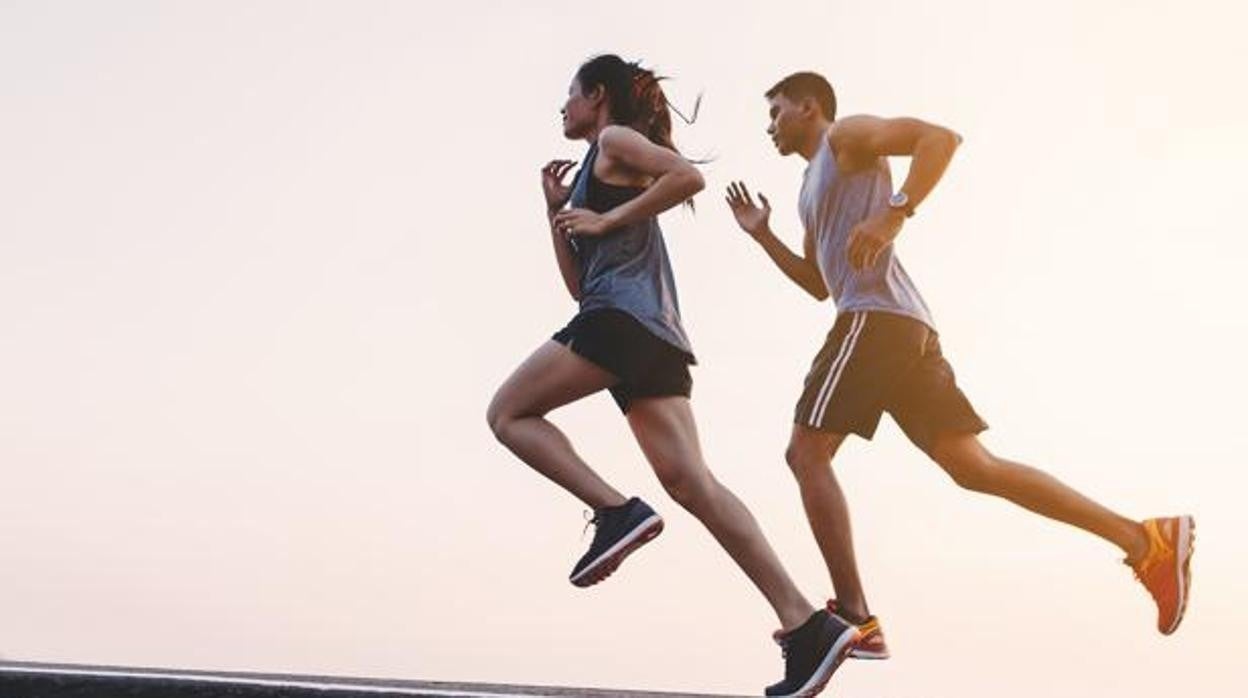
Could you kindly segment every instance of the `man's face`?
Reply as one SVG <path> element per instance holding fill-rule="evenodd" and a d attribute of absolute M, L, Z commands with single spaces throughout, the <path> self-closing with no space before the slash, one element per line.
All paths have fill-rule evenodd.
<path fill-rule="evenodd" d="M 565 137 L 571 140 L 582 138 L 590 131 L 596 121 L 596 101 L 583 93 L 580 81 L 574 78 L 569 86 L 567 99 L 561 110 L 563 117 L 563 128 Z"/>
<path fill-rule="evenodd" d="M 809 100 L 795 102 L 781 92 L 768 99 L 770 123 L 767 132 L 781 156 L 793 153 L 801 142 L 811 121 Z"/>

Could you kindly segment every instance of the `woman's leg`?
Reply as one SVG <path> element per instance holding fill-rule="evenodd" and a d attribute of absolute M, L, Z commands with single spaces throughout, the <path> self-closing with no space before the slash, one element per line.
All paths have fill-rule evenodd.
<path fill-rule="evenodd" d="M 792 630 L 807 621 L 815 610 L 794 585 L 752 515 L 736 496 L 713 477 L 702 457 L 695 422 L 689 400 L 684 397 L 635 398 L 630 404 L 628 420 L 640 446 L 667 491 L 678 503 L 701 521 L 763 594 L 774 609 L 784 630 Z"/>
<path fill-rule="evenodd" d="M 588 506 L 595 509 L 623 504 L 627 500 L 593 471 L 575 452 L 567 437 L 544 417 L 549 411 L 607 388 L 618 381 L 612 374 L 553 340 L 545 343 L 517 368 L 495 393 L 487 412 L 487 420 L 495 436 L 524 462 L 574 495 Z"/>

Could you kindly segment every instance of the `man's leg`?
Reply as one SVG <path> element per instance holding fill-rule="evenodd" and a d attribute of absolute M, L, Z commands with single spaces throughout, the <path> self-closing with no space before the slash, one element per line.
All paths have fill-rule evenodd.
<path fill-rule="evenodd" d="M 1158 606 L 1158 629 L 1166 635 L 1174 631 L 1183 617 L 1188 596 L 1194 524 L 1191 516 L 1165 517 L 1136 522 L 1114 512 L 1078 492 L 1043 471 L 993 455 L 980 443 L 977 434 L 987 427 L 956 384 L 953 370 L 941 353 L 937 336 L 928 336 L 922 358 L 902 379 L 891 395 L 888 408 L 902 430 L 962 487 L 1002 497 L 1038 514 L 1083 529 L 1117 545 L 1126 555 L 1126 561 Z"/>
<path fill-rule="evenodd" d="M 797 423 L 793 429 L 790 442 L 786 452 L 786 460 L 797 481 L 806 515 L 830 575 L 839 606 L 854 618 L 866 618 L 870 615 L 859 575 L 852 542 L 852 531 L 847 502 L 832 469 L 832 459 L 845 437 L 841 434 L 825 433 Z"/>
<path fill-rule="evenodd" d="M 1164 634 L 1174 633 L 1183 618 L 1190 589 L 1190 559 L 1193 551 L 1194 521 L 1190 515 L 1150 519 L 1142 523 L 1125 518 L 1086 497 L 1038 469 L 994 456 L 972 434 L 948 432 L 938 435 L 930 450 L 933 458 L 964 488 L 1002 497 L 1041 515 L 1081 528 L 1115 544 L 1127 554 L 1126 562 L 1156 602 L 1158 610 L 1157 629 Z"/>
<path fill-rule="evenodd" d="M 792 630 L 807 621 L 815 610 L 799 591 L 787 573 L 750 512 L 734 494 L 714 478 L 703 459 L 698 439 L 696 425 L 689 400 L 683 396 L 633 399 L 626 417 L 644 454 L 667 491 L 675 501 L 701 521 L 774 608 L 783 630 Z"/>
<path fill-rule="evenodd" d="M 1141 560 L 1148 550 L 1148 537 L 1142 524 L 1119 515 L 1076 491 L 1047 473 L 1033 467 L 997 457 L 988 451 L 974 434 L 945 432 L 937 437 L 931 449 L 931 457 L 961 486 L 967 489 L 1004 498 L 1040 515 L 1078 527 L 1111 542 L 1123 550 L 1130 562 Z"/>

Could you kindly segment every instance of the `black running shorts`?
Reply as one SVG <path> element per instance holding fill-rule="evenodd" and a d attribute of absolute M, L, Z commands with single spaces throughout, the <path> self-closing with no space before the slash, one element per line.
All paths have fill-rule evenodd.
<path fill-rule="evenodd" d="M 562 329 L 553 335 L 552 339 L 619 378 L 619 382 L 609 389 L 621 412 L 627 413 L 632 399 L 645 397 L 691 396 L 692 381 L 688 366 L 693 360 L 688 354 L 654 335 L 627 312 L 614 309 L 597 309 L 579 313 Z"/>
<path fill-rule="evenodd" d="M 824 432 L 843 434 L 853 433 L 870 440 L 884 411 L 889 413 L 911 441 L 930 456 L 937 436 L 943 433 L 978 433 L 988 428 L 956 384 L 953 369 L 942 355 L 937 335 L 919 320 L 887 312 L 855 312 L 840 314 L 806 377 L 804 389 L 795 411 L 794 422 Z"/>

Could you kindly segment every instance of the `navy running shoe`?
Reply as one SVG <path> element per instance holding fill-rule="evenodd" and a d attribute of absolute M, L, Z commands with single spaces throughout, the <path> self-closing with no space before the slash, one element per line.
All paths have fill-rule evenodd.
<path fill-rule="evenodd" d="M 765 695 L 771 697 L 808 698 L 821 692 L 832 675 L 848 655 L 860 632 L 857 627 L 830 613 L 825 609 L 819 609 L 802 626 L 785 634 L 777 633 L 774 637 L 781 647 L 785 660 L 785 679 L 766 688 Z"/>
<path fill-rule="evenodd" d="M 650 506 L 634 496 L 621 506 L 597 509 L 590 522 L 596 526 L 596 531 L 589 549 L 576 564 L 570 576 L 571 583 L 578 587 L 588 587 L 604 580 L 614 572 L 625 558 L 635 550 L 659 535 L 665 525 L 662 519 Z"/>

